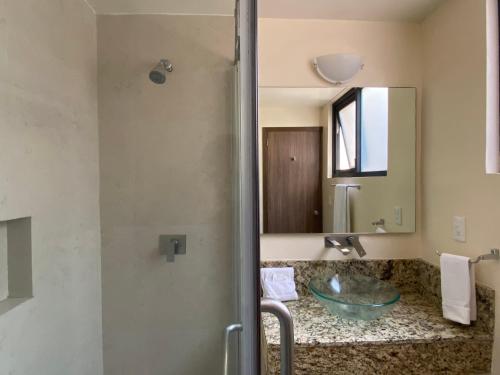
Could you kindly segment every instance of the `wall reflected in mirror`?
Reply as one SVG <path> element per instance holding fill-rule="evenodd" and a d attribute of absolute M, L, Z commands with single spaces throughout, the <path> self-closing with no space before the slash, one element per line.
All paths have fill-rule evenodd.
<path fill-rule="evenodd" d="M 270 234 L 285 233 L 409 233 L 415 231 L 415 174 L 416 88 L 363 87 L 295 88 L 259 87 L 259 136 L 261 224 L 262 232 Z"/>

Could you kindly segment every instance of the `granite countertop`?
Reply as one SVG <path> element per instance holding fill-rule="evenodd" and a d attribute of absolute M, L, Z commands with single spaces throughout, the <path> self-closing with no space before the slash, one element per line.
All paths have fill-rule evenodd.
<path fill-rule="evenodd" d="M 333 315 L 312 296 L 301 296 L 299 301 L 286 302 L 294 320 L 295 339 L 296 345 L 307 346 L 322 346 L 361 345 L 409 343 L 421 343 L 443 341 L 460 341 L 466 339 L 484 340 L 491 341 L 492 335 L 475 326 L 464 326 L 444 319 L 438 306 L 420 293 L 403 293 L 400 300 L 392 311 L 376 320 L 368 321 L 346 320 Z M 262 314 L 268 345 L 279 345 L 280 337 L 278 320 L 270 314 Z"/>
<path fill-rule="evenodd" d="M 388 375 L 415 374 L 442 374 L 459 375 L 477 373 L 490 373 L 491 368 L 495 309 L 495 292 L 489 288 L 477 284 L 478 321 L 467 327 L 444 319 L 441 310 L 440 273 L 438 268 L 420 259 L 398 260 L 293 261 L 281 261 L 263 262 L 262 267 L 293 267 L 295 271 L 295 281 L 300 300 L 286 303 L 293 316 L 295 328 L 295 374 L 300 375 L 335 375 L 358 374 Z M 338 273 L 352 273 L 370 276 L 393 284 L 401 292 L 401 300 L 395 305 L 393 310 L 376 320 L 368 321 L 347 320 L 333 315 L 311 295 L 308 289 L 308 282 L 313 276 L 330 275 Z M 280 358 L 279 335 L 279 324 L 276 318 L 269 314 L 262 314 L 268 348 L 269 375 L 279 375 Z"/>

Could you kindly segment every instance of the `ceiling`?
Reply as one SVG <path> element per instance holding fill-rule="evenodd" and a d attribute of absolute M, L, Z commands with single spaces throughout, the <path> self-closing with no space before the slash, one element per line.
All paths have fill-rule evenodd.
<path fill-rule="evenodd" d="M 300 106 L 305 107 L 319 107 L 325 105 L 342 92 L 346 90 L 346 88 L 333 87 L 317 88 L 283 88 L 259 87 L 259 106 L 276 107 Z"/>
<path fill-rule="evenodd" d="M 306 0 L 259 0 L 259 16 L 270 18 L 324 19 L 363 20 L 374 21 L 413 22 L 420 22 L 435 9 L 446 0 Z"/>
<path fill-rule="evenodd" d="M 259 16 L 269 18 L 325 19 L 414 22 L 420 22 L 440 4 L 446 0 L 305 0 L 259 0 Z M 235 0 L 86 0 L 94 9 L 97 14 L 184 14 L 217 15 L 233 15 Z"/>

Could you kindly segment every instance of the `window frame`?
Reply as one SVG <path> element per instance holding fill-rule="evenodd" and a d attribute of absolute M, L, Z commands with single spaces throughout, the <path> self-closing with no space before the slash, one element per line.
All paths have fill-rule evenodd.
<path fill-rule="evenodd" d="M 333 161 L 332 165 L 333 169 L 332 178 L 341 177 L 360 177 L 383 176 L 387 176 L 387 170 L 379 171 L 361 171 L 361 121 L 362 99 L 362 88 L 356 87 L 348 91 L 332 104 L 332 157 Z M 355 167 L 348 170 L 337 170 L 337 122 L 340 122 L 339 112 L 353 102 L 356 102 L 356 124 L 355 128 L 356 136 L 356 144 Z"/>

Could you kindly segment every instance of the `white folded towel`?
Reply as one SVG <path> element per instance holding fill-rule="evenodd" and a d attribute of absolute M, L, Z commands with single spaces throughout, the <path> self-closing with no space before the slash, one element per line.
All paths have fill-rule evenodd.
<path fill-rule="evenodd" d="M 334 197 L 333 220 L 333 233 L 348 233 L 351 231 L 350 226 L 350 207 L 349 190 L 348 185 L 344 184 L 337 184 L 334 188 Z"/>
<path fill-rule="evenodd" d="M 466 257 L 448 254 L 442 254 L 440 259 L 441 273 L 441 287 L 442 299 L 443 317 L 450 320 L 464 324 L 469 324 L 477 318 L 475 280 L 474 265 L 469 262 L 470 258 Z"/>
<path fill-rule="evenodd" d="M 294 269 L 290 266 L 285 268 L 261 268 L 261 283 L 263 290 L 263 297 L 281 301 L 298 300 L 294 278 Z"/>

